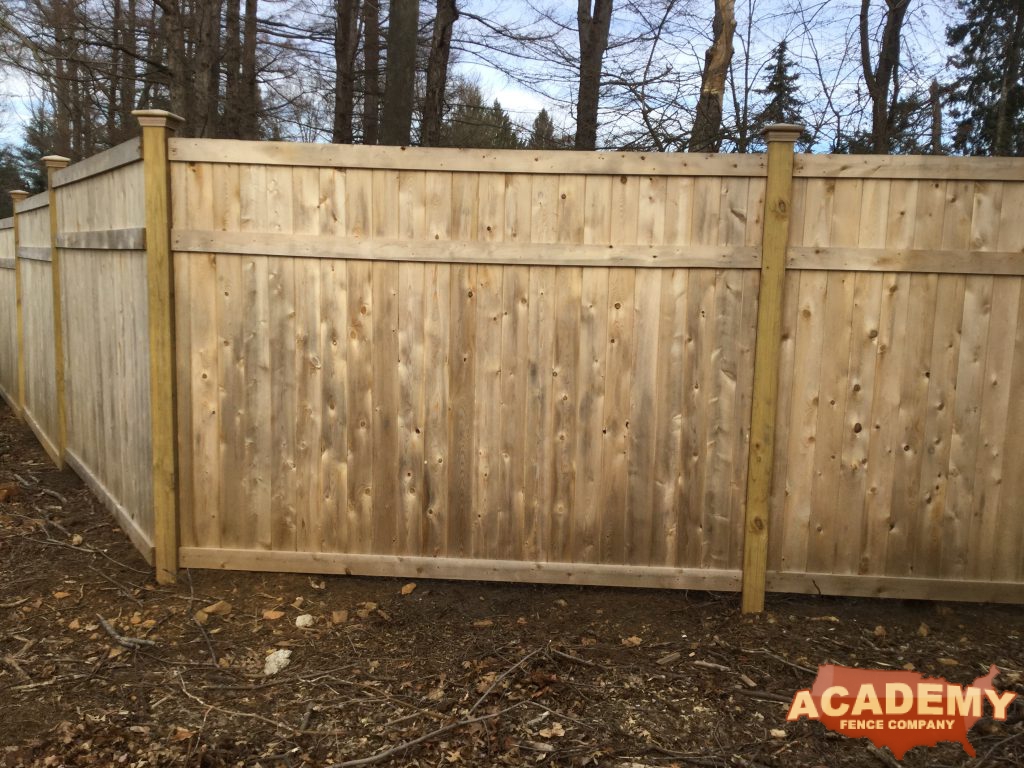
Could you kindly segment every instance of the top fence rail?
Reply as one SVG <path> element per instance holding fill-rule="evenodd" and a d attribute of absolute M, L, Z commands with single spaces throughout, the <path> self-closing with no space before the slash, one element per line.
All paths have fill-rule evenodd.
<path fill-rule="evenodd" d="M 352 145 L 269 142 L 175 138 L 169 141 L 169 157 L 170 161 L 212 163 L 354 168 L 485 173 L 516 173 L 570 175 L 685 176 L 719 176 L 762 177 L 766 175 L 765 155 L 665 153 L 640 153 L 416 148 Z"/>

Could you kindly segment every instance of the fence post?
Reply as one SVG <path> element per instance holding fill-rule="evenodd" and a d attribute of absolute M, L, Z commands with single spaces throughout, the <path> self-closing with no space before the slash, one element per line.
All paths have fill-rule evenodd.
<path fill-rule="evenodd" d="M 70 159 L 55 154 L 41 158 L 47 172 L 47 181 L 49 208 L 52 291 L 54 331 L 54 344 L 58 431 L 56 438 L 57 457 L 56 462 L 58 468 L 63 468 L 67 439 L 65 396 L 65 382 L 61 288 L 60 253 L 57 244 L 58 219 L 57 214 L 56 190 L 53 184 L 53 177 L 55 172 L 70 165 Z"/>
<path fill-rule="evenodd" d="M 176 374 L 174 329 L 173 262 L 170 250 L 170 179 L 167 141 L 182 118 L 162 110 L 137 110 L 133 112 L 142 128 L 142 147 L 144 168 L 146 252 L 150 373 L 150 399 L 154 530 L 153 535 L 156 576 L 158 583 L 172 583 L 176 580 L 178 557 L 178 497 L 176 411 Z"/>
<path fill-rule="evenodd" d="M 18 252 L 20 241 L 17 208 L 18 203 L 27 198 L 30 193 L 20 190 L 9 192 L 13 202 L 12 211 L 13 223 L 16 287 L 16 335 L 17 357 L 17 390 L 14 394 L 17 399 L 19 417 L 24 419 L 25 397 L 25 373 L 23 329 L 21 264 Z"/>
<path fill-rule="evenodd" d="M 765 134 L 768 143 L 767 160 L 767 177 L 764 205 L 761 270 L 759 292 L 745 512 L 742 605 L 743 613 L 763 612 L 767 563 L 769 508 L 772 486 L 783 298 L 785 278 L 785 255 L 788 242 L 795 142 L 802 131 L 802 125 L 778 124 L 766 127 Z"/>

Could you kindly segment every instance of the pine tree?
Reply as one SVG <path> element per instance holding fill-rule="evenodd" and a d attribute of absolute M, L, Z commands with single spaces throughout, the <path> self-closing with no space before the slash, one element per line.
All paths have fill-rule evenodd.
<path fill-rule="evenodd" d="M 22 144 L 13 152 L 13 158 L 23 183 L 23 189 L 33 194 L 46 190 L 46 177 L 45 170 L 40 159 L 55 152 L 56 130 L 52 114 L 40 108 L 34 111 L 24 133 Z"/>
<path fill-rule="evenodd" d="M 555 126 L 546 109 L 542 109 L 534 120 L 530 137 L 526 145 L 528 149 L 558 149 L 558 144 L 555 137 Z"/>
<path fill-rule="evenodd" d="M 965 18 L 964 22 L 947 28 L 947 42 L 959 50 L 950 62 L 959 74 L 950 96 L 955 127 L 953 146 L 956 151 L 976 155 L 1024 155 L 1024 28 L 1024 0 L 958 0 L 958 6 Z"/>
<path fill-rule="evenodd" d="M 794 72 L 795 62 L 789 57 L 787 40 L 782 40 L 772 51 L 770 61 L 765 68 L 765 88 L 755 90 L 760 95 L 768 97 L 767 101 L 753 119 L 751 126 L 751 136 L 760 141 L 761 132 L 769 125 L 780 123 L 802 124 L 801 111 L 805 103 L 799 98 L 799 74 Z M 814 139 L 806 129 L 797 142 L 798 147 L 802 152 L 809 147 Z"/>
<path fill-rule="evenodd" d="M 13 149 L 8 146 L 0 147 L 0 218 L 7 218 L 13 214 L 13 200 L 7 193 L 8 191 L 24 189 L 25 185 L 22 179 L 18 159 Z"/>
<path fill-rule="evenodd" d="M 455 103 L 442 126 L 441 135 L 441 145 L 452 147 L 497 148 L 520 148 L 522 144 L 515 127 L 508 115 L 496 99 L 490 107 L 484 103 L 483 94 L 476 84 L 464 82 L 454 83 L 448 99 Z"/>

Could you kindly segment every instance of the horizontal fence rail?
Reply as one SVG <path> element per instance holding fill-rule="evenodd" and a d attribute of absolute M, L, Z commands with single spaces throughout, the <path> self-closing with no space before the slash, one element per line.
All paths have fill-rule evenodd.
<path fill-rule="evenodd" d="M 1024 164 L 1014 159 L 793 155 L 793 128 L 773 128 L 765 156 L 417 149 L 177 139 L 167 113 L 140 112 L 144 136 L 65 168 L 51 166 L 49 192 L 16 201 L 14 219 L 0 222 L 0 393 L 29 423 L 56 461 L 67 461 L 98 494 L 164 581 L 180 566 L 744 591 L 743 610 L 761 610 L 765 591 L 1024 602 L 1023 412 L 1014 405 L 1024 394 Z"/>

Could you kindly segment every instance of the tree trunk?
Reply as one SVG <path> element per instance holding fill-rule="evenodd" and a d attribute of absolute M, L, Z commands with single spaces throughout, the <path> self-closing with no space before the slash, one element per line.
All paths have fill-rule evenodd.
<path fill-rule="evenodd" d="M 259 123 L 260 101 L 257 76 L 257 24 L 258 0 L 245 0 L 245 6 L 243 26 L 244 38 L 242 47 L 241 66 L 241 79 L 238 138 L 248 140 L 255 140 L 259 138 Z"/>
<path fill-rule="evenodd" d="M 379 0 L 364 0 L 363 9 L 364 43 L 364 91 L 362 124 L 363 122 L 363 143 L 368 144 L 377 144 L 379 136 L 380 47 Z"/>
<path fill-rule="evenodd" d="M 736 26 L 734 0 L 715 0 L 715 14 L 713 24 L 713 41 L 706 54 L 700 95 L 697 106 L 689 146 L 690 152 L 717 152 L 721 148 L 722 130 L 723 101 L 726 81 L 733 53 L 733 38 Z"/>
<path fill-rule="evenodd" d="M 332 142 L 337 143 L 352 143 L 353 138 L 354 84 L 354 66 L 357 47 L 357 19 L 359 0 L 335 0 L 336 23 L 334 44 L 335 60 L 335 91 Z"/>
<path fill-rule="evenodd" d="M 889 153 L 892 143 L 892 124 L 893 108 L 898 101 L 899 91 L 898 79 L 901 51 L 902 29 L 910 0 L 883 0 L 888 8 L 879 49 L 877 66 L 873 66 L 869 40 L 869 13 L 871 0 L 862 0 L 859 26 L 861 50 L 861 62 L 866 85 L 872 106 L 871 150 L 875 153 Z"/>
<path fill-rule="evenodd" d="M 595 0 L 591 9 L 591 0 L 578 0 L 578 29 L 580 49 L 579 86 L 577 109 L 577 130 L 575 140 L 575 150 L 596 150 L 600 85 L 604 54 L 607 48 L 610 24 L 613 10 L 611 0 Z"/>
<path fill-rule="evenodd" d="M 224 118 L 219 135 L 224 138 L 239 138 L 239 122 L 242 108 L 241 79 L 240 69 L 241 65 L 241 26 L 239 0 L 226 0 L 225 15 L 225 29 L 223 49 L 223 60 L 225 71 Z"/>
<path fill-rule="evenodd" d="M 387 145 L 406 145 L 410 144 L 415 80 L 419 0 L 401 0 L 391 3 L 387 43 L 386 83 L 382 114 L 381 143 Z"/>
<path fill-rule="evenodd" d="M 942 107 L 941 102 L 940 87 L 937 80 L 933 79 L 929 91 L 930 104 L 932 113 L 930 150 L 932 154 L 938 155 L 943 153 L 942 142 Z"/>
<path fill-rule="evenodd" d="M 1014 26 L 1014 31 L 1011 35 L 1002 70 L 1003 74 L 1000 86 L 1000 97 L 997 103 L 995 129 L 993 140 L 993 154 L 999 156 L 1012 154 L 1012 141 L 1010 133 L 1009 104 L 1009 96 L 1010 88 L 1019 81 L 1021 74 L 1021 42 L 1024 35 L 1024 11 L 1018 10 Z"/>
<path fill-rule="evenodd" d="M 194 114 L 194 132 L 197 137 L 208 138 L 218 136 L 218 118 L 220 55 L 220 23 L 222 7 L 222 0 L 205 0 L 198 4 L 199 11 L 196 18 L 194 87 L 195 91 Z"/>
<path fill-rule="evenodd" d="M 437 146 L 440 141 L 441 123 L 450 56 L 450 45 L 454 23 L 459 18 L 455 0 L 437 0 L 433 34 L 428 62 L 423 118 L 421 130 L 421 145 L 426 146 Z"/>

